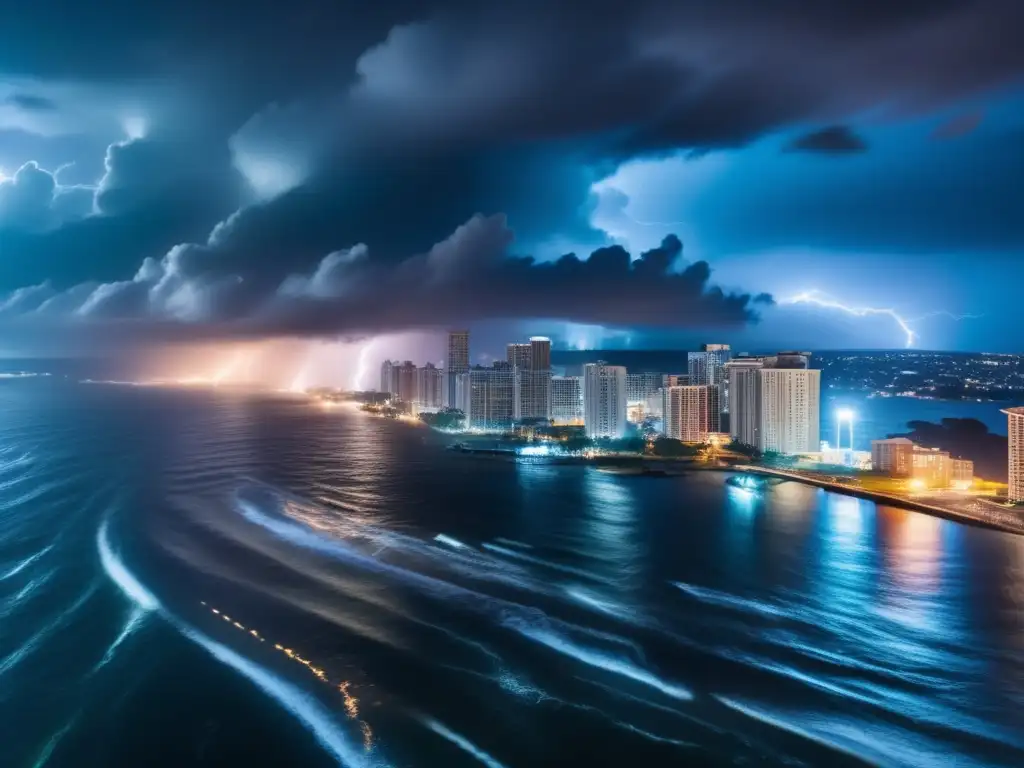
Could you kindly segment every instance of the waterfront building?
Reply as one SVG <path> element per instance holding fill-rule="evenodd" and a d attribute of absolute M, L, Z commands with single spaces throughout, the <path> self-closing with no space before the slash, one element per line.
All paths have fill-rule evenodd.
<path fill-rule="evenodd" d="M 947 488 L 951 485 L 952 473 L 952 463 L 949 453 L 935 448 L 926 448 L 915 445 L 912 456 L 911 482 L 914 486 L 925 488 Z"/>
<path fill-rule="evenodd" d="M 463 411 L 467 428 L 491 431 L 510 430 L 520 417 L 519 408 L 520 396 L 518 370 L 506 362 L 497 362 L 491 367 L 475 366 L 456 378 L 456 406 Z"/>
<path fill-rule="evenodd" d="M 507 345 L 507 363 L 519 371 L 520 391 L 521 400 L 519 408 L 522 419 L 548 420 L 552 418 L 552 402 L 551 341 L 546 337 L 537 336 L 530 339 L 528 343 L 513 343 Z"/>
<path fill-rule="evenodd" d="M 1024 503 L 1024 407 L 1016 407 L 1003 410 L 1008 418 L 1008 500 L 1012 503 Z"/>
<path fill-rule="evenodd" d="M 393 394 L 397 395 L 398 399 L 406 403 L 414 403 L 417 399 L 417 368 L 412 362 L 407 360 L 395 369 L 397 372 L 397 386 L 396 390 Z"/>
<path fill-rule="evenodd" d="M 658 373 L 627 373 L 627 403 L 631 405 L 646 403 L 649 397 L 659 392 L 663 385 L 663 375 Z"/>
<path fill-rule="evenodd" d="M 470 355 L 469 350 L 469 332 L 464 330 L 449 331 L 447 342 L 447 353 L 445 365 L 446 389 L 444 404 L 449 407 L 457 407 L 457 396 L 456 391 L 459 376 L 465 373 L 469 370 Z"/>
<path fill-rule="evenodd" d="M 556 425 L 578 425 L 583 423 L 582 378 L 577 376 L 566 377 L 555 376 L 551 378 L 552 408 L 551 417 Z"/>
<path fill-rule="evenodd" d="M 726 376 L 725 365 L 732 357 L 730 346 L 726 344 L 703 344 L 700 352 L 688 352 L 688 367 L 689 385 L 703 385 L 714 386 L 719 389 L 719 405 L 723 413 L 729 413 L 729 403 L 728 380 Z"/>
<path fill-rule="evenodd" d="M 757 446 L 760 417 L 760 409 L 759 370 L 765 365 L 762 357 L 737 357 L 724 364 L 730 401 L 729 432 L 731 438 L 741 444 L 753 447 Z"/>
<path fill-rule="evenodd" d="M 913 456 L 916 446 L 912 441 L 906 438 L 892 438 L 881 440 L 871 440 L 872 468 L 891 477 L 910 477 L 913 469 Z"/>
<path fill-rule="evenodd" d="M 710 435 L 717 432 L 720 411 L 719 398 L 719 387 L 712 385 L 691 385 L 670 387 L 663 390 L 663 415 L 664 433 L 667 437 L 685 442 L 700 443 L 707 442 Z"/>
<path fill-rule="evenodd" d="M 973 483 L 974 476 L 973 473 L 974 468 L 973 461 L 962 459 L 952 459 L 951 464 L 951 484 L 955 487 L 961 489 L 968 489 Z"/>
<path fill-rule="evenodd" d="M 640 423 L 649 418 L 660 417 L 661 407 L 660 401 L 663 384 L 663 375 L 659 373 L 627 373 L 627 421 L 634 423 Z M 658 414 L 656 417 L 650 406 L 652 397 L 659 401 L 654 411 Z"/>
<path fill-rule="evenodd" d="M 444 379 L 442 371 L 430 363 L 416 370 L 416 390 L 417 394 L 415 402 L 418 408 L 422 410 L 437 410 L 443 406 L 444 398 Z"/>
<path fill-rule="evenodd" d="M 399 363 L 396 361 L 386 360 L 381 364 L 380 387 L 380 392 L 393 396 L 397 395 L 399 390 Z"/>
<path fill-rule="evenodd" d="M 585 364 L 584 369 L 582 387 L 584 411 L 584 423 L 586 435 L 591 438 L 622 438 L 626 431 L 627 392 L 626 387 L 626 369 L 622 366 L 609 365 L 603 362 Z"/>
<path fill-rule="evenodd" d="M 788 454 L 817 453 L 820 449 L 820 371 L 807 368 L 807 353 L 782 353 L 765 361 L 764 367 L 758 369 L 759 411 L 759 422 L 756 447 L 763 452 L 774 452 Z"/>

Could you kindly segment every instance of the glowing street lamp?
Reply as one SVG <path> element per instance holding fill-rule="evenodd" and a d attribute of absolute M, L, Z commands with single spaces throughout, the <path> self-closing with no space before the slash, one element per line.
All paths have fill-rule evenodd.
<path fill-rule="evenodd" d="M 850 408 L 841 408 L 836 411 L 837 432 L 836 433 L 837 449 L 841 449 L 841 434 L 844 423 L 849 425 L 849 437 L 850 443 L 849 448 L 852 452 L 854 445 L 854 427 L 855 413 Z"/>

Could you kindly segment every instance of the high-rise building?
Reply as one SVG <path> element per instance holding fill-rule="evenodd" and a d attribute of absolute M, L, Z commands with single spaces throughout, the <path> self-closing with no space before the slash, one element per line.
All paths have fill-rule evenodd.
<path fill-rule="evenodd" d="M 513 343 L 507 345 L 507 363 L 519 371 L 520 391 L 520 418 L 546 420 L 552 418 L 551 364 L 551 340 L 545 337 L 532 337 L 528 343 Z"/>
<path fill-rule="evenodd" d="M 492 430 L 508 430 L 520 418 L 519 409 L 520 394 L 519 389 L 519 371 L 507 363 L 498 362 L 489 368 L 477 366 L 458 376 L 456 401 L 466 417 L 466 426 L 471 429 Z"/>
<path fill-rule="evenodd" d="M 762 358 L 750 357 L 737 357 L 726 363 L 724 367 L 726 372 L 730 402 L 729 425 L 729 432 L 732 439 L 741 444 L 753 447 L 757 447 L 760 416 L 759 370 L 763 367 L 764 362 Z"/>
<path fill-rule="evenodd" d="M 609 365 L 603 362 L 585 364 L 583 376 L 582 389 L 584 408 L 584 421 L 586 436 L 593 438 L 622 438 L 626 431 L 627 392 L 626 387 L 626 367 Z"/>
<path fill-rule="evenodd" d="M 530 343 L 508 343 L 506 352 L 507 361 L 511 365 L 523 369 L 530 367 L 530 363 L 532 359 L 532 351 Z"/>
<path fill-rule="evenodd" d="M 551 379 L 552 405 L 551 418 L 555 424 L 570 425 L 577 425 L 583 422 L 582 378 L 577 376 L 568 377 L 554 376 Z"/>
<path fill-rule="evenodd" d="M 384 360 L 381 366 L 380 391 L 394 396 L 398 394 L 399 390 L 399 365 L 397 361 Z"/>
<path fill-rule="evenodd" d="M 726 344 L 703 344 L 700 352 L 688 352 L 688 365 L 689 385 L 707 385 L 719 387 L 719 402 L 722 412 L 729 413 L 729 402 L 728 383 L 724 366 L 731 358 L 730 346 Z"/>
<path fill-rule="evenodd" d="M 716 432 L 719 420 L 720 408 L 718 400 L 719 387 L 711 385 L 672 386 L 663 390 L 663 410 L 664 432 L 667 437 L 685 442 L 707 442 L 710 433 Z"/>
<path fill-rule="evenodd" d="M 441 408 L 443 404 L 444 386 L 443 387 L 444 378 L 441 370 L 430 363 L 416 370 L 417 383 L 416 387 L 417 393 L 416 404 L 419 409 L 430 410 Z"/>
<path fill-rule="evenodd" d="M 661 387 L 680 386 L 686 386 L 692 383 L 688 374 L 663 374 L 661 377 Z"/>
<path fill-rule="evenodd" d="M 892 477 L 908 477 L 912 474 L 914 463 L 914 451 L 916 447 L 912 441 L 906 438 L 890 438 L 888 439 L 871 441 L 872 469 Z"/>
<path fill-rule="evenodd" d="M 469 370 L 469 331 L 460 330 L 448 332 L 447 355 L 445 365 L 446 388 L 445 405 L 455 408 L 457 401 L 456 393 L 458 377 Z"/>
<path fill-rule="evenodd" d="M 631 405 L 645 403 L 650 396 L 656 394 L 663 386 L 663 375 L 658 373 L 627 373 L 627 403 Z"/>
<path fill-rule="evenodd" d="M 756 447 L 760 450 L 789 454 L 820 452 L 820 370 L 787 366 L 800 362 L 781 353 L 776 357 L 765 361 L 765 367 L 759 369 L 759 423 Z M 798 355 L 803 361 L 806 366 L 806 356 Z"/>
<path fill-rule="evenodd" d="M 1015 407 L 1003 410 L 1008 417 L 1008 500 L 1012 503 L 1024 503 L 1024 407 Z"/>
<path fill-rule="evenodd" d="M 412 362 L 407 360 L 397 367 L 397 391 L 393 394 L 397 394 L 397 398 L 406 403 L 414 403 L 417 399 L 417 368 Z"/>

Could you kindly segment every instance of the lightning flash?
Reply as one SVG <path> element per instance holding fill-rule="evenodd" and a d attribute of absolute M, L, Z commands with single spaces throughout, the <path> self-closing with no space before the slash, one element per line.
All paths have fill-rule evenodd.
<path fill-rule="evenodd" d="M 841 311 L 853 316 L 861 317 L 881 315 L 890 317 L 899 327 L 905 335 L 906 348 L 912 347 L 917 337 L 916 333 L 910 326 L 908 321 L 892 308 L 860 307 L 852 307 L 841 303 L 815 290 L 801 293 L 783 301 L 782 304 L 806 304 Z"/>

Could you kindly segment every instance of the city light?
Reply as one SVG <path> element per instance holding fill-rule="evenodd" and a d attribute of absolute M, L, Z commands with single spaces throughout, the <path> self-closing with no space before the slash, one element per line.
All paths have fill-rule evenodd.
<path fill-rule="evenodd" d="M 853 410 L 845 407 L 837 409 L 835 414 L 836 422 L 836 450 L 842 450 L 842 430 L 844 424 L 848 425 L 849 437 L 849 451 L 854 450 L 854 428 L 855 414 Z"/>

